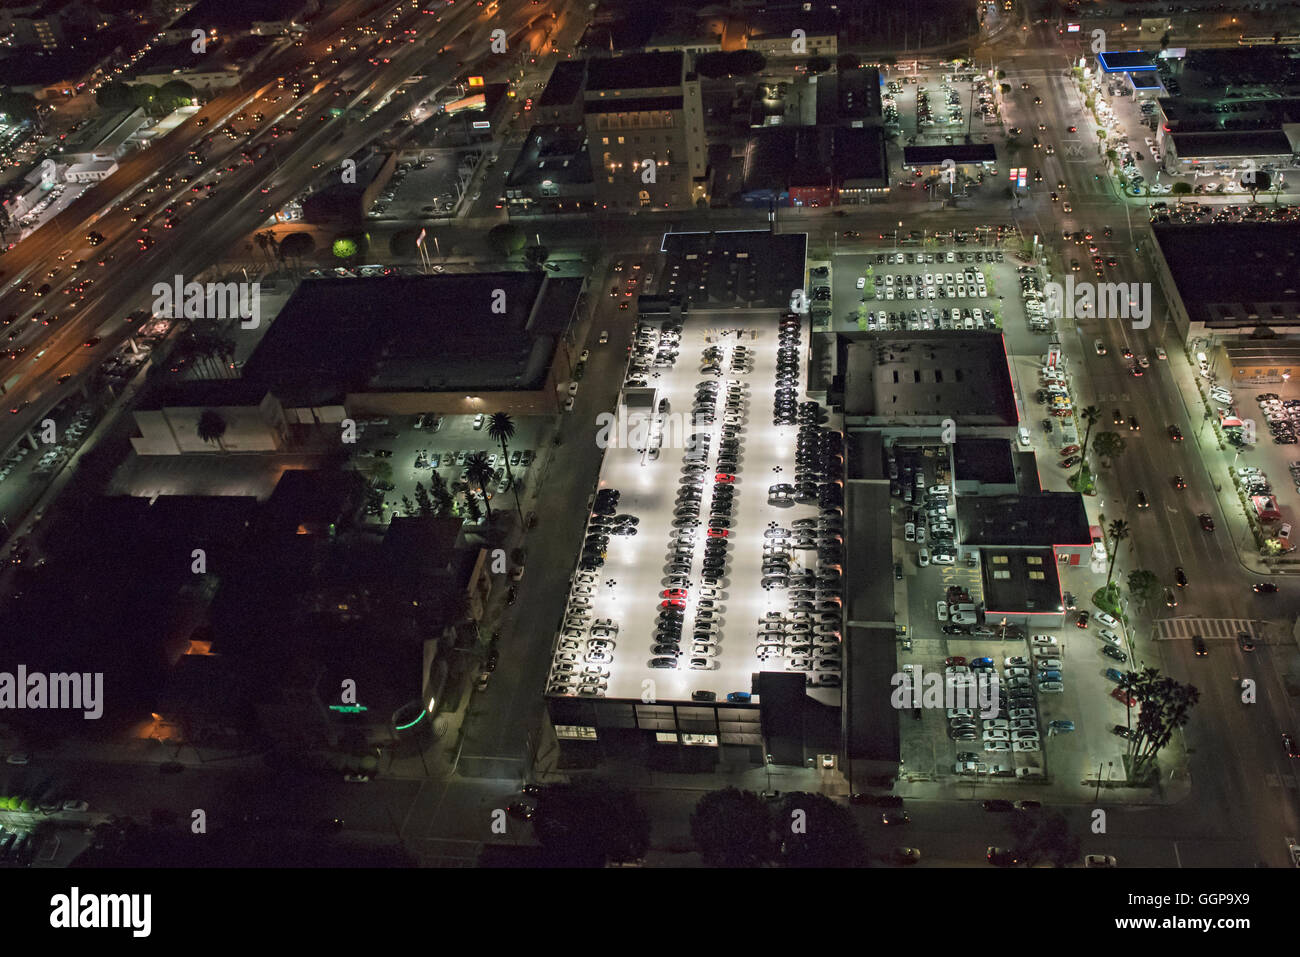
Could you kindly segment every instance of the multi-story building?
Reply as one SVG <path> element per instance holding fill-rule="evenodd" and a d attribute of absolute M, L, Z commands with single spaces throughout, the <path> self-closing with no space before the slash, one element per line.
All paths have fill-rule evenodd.
<path fill-rule="evenodd" d="M 688 71 L 687 57 L 682 52 L 657 52 L 588 60 L 581 108 L 587 133 L 597 201 L 608 208 L 686 208 L 705 198 L 707 161 L 700 87 L 696 76 Z"/>

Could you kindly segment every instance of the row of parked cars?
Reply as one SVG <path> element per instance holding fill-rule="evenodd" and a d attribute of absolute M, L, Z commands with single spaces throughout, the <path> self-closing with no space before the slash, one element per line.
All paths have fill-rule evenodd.
<path fill-rule="evenodd" d="M 995 717 L 985 717 L 973 709 L 951 708 L 946 711 L 950 740 L 960 743 L 982 741 L 985 753 L 1038 752 L 1040 748 L 1037 705 L 1032 684 L 1026 676 L 1029 670 L 1021 665 L 1008 666 L 1006 679 L 998 681 L 998 708 Z M 978 677 L 983 674 L 996 676 L 998 668 L 991 657 L 976 658 L 968 662 L 963 656 L 953 656 L 945 659 L 945 684 L 959 694 L 964 687 L 968 699 L 973 699 Z M 1023 658 L 1014 658 L 1007 661 L 1028 662 Z"/>
<path fill-rule="evenodd" d="M 680 340 L 682 328 L 681 324 L 668 324 L 660 328 L 644 323 L 639 325 L 631 348 L 632 356 L 625 388 L 638 383 L 641 387 L 646 384 L 645 376 L 655 369 L 668 369 L 674 365 L 680 352 Z"/>
<path fill-rule="evenodd" d="M 968 268 L 956 272 L 906 273 L 896 276 L 892 273 L 886 273 L 871 291 L 865 289 L 861 301 L 866 302 L 868 298 L 865 293 L 872 292 L 875 299 L 905 299 L 909 300 L 918 299 L 934 300 L 941 299 L 988 298 L 989 294 L 983 270 Z"/>
<path fill-rule="evenodd" d="M 927 331 L 936 329 L 945 330 L 979 330 L 998 328 L 998 320 L 992 310 L 984 310 L 978 307 L 968 308 L 923 307 L 900 312 L 868 311 L 866 318 L 866 329 L 877 331 Z M 855 321 L 858 315 L 854 313 L 850 318 Z"/>
<path fill-rule="evenodd" d="M 778 347 L 774 397 L 773 426 L 794 425 L 799 417 L 798 405 L 801 322 L 796 314 L 786 313 L 780 321 L 778 332 Z"/>
<path fill-rule="evenodd" d="M 687 666 L 694 670 L 714 670 L 723 616 L 723 582 L 727 573 L 728 548 L 732 527 L 736 477 L 741 465 L 740 435 L 745 423 L 745 386 L 737 379 L 724 382 L 704 380 L 697 384 L 693 412 L 697 424 L 714 424 L 722 401 L 724 418 L 716 461 L 711 465 L 712 435 L 704 432 L 689 435 L 674 510 L 664 589 L 661 594 L 652 642 L 650 668 L 678 669 L 687 646 Z M 694 557 L 701 527 L 705 528 L 702 584 L 694 601 L 691 594 Z M 715 357 L 720 365 L 737 360 L 734 351 L 728 356 L 725 347 L 712 347 L 720 353 Z M 712 486 L 707 519 L 702 518 L 706 484 Z M 689 642 L 684 640 L 689 601 L 693 614 Z"/>
<path fill-rule="evenodd" d="M 575 694 L 594 697 L 602 696 L 606 690 L 619 626 L 611 619 L 592 620 L 599 570 L 604 564 L 611 535 L 628 533 L 622 529 L 635 529 L 640 520 L 634 515 L 617 512 L 620 493 L 617 489 L 605 488 L 596 492 L 578 567 L 570 592 L 563 622 L 555 648 L 548 688 L 550 694 Z"/>

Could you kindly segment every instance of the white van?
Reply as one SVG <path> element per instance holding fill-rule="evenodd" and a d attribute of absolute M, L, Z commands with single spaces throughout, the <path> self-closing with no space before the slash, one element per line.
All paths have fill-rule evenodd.
<path fill-rule="evenodd" d="M 1017 778 L 1041 778 L 1045 776 L 1043 769 L 1035 767 L 1022 767 L 1015 770 Z"/>
<path fill-rule="evenodd" d="M 1029 429 L 1026 427 L 1018 427 L 1018 440 L 1021 447 L 1028 448 L 1031 446 L 1031 437 Z"/>

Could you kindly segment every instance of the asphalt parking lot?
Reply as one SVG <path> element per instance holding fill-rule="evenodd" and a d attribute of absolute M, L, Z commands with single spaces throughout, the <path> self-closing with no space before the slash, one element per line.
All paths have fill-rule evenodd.
<path fill-rule="evenodd" d="M 793 319 L 781 330 L 782 314 L 776 310 L 716 321 L 696 313 L 681 326 L 642 324 L 645 349 L 631 356 L 646 366 L 621 397 L 620 410 L 663 409 L 661 440 L 657 442 L 629 416 L 626 440 L 615 434 L 606 450 L 588 538 L 557 643 L 549 693 L 642 698 L 650 678 L 656 700 L 691 700 L 693 695 L 748 695 L 755 671 L 781 669 L 808 675 L 828 702 L 838 702 L 840 598 L 837 536 L 817 526 L 836 517 L 831 501 L 843 493 L 823 470 L 822 447 L 836 444 L 816 423 L 817 410 L 796 404 L 804 383 L 800 342 L 806 343 L 806 323 Z M 787 483 L 801 495 L 770 491 Z M 799 487 L 798 479 L 827 478 Z"/>
<path fill-rule="evenodd" d="M 488 436 L 489 415 L 484 414 L 481 428 L 475 429 L 476 416 L 456 415 L 442 417 L 430 414 L 426 416 L 375 417 L 366 422 L 358 440 L 355 460 L 358 467 L 380 482 L 389 508 L 401 512 L 403 496 L 415 502 L 415 486 L 418 482 L 428 489 L 430 470 L 436 470 L 450 488 L 454 481 L 465 480 L 465 458 L 476 451 L 486 452 L 494 469 L 502 474 L 488 486 L 492 508 L 513 508 L 514 496 L 505 488 L 506 478 L 500 443 Z M 511 472 L 522 490 L 531 477 L 531 469 L 536 463 L 537 451 L 550 436 L 550 422 L 543 417 L 513 416 L 516 433 L 507 443 L 512 461 Z M 435 431 L 432 426 L 440 420 L 441 424 Z M 424 428 L 415 427 L 423 419 Z M 387 463 L 387 470 L 377 463 Z"/>
<path fill-rule="evenodd" d="M 830 279 L 834 329 L 838 331 L 878 331 L 983 330 L 1003 328 L 1005 304 L 1019 305 L 1017 300 L 998 298 L 1019 286 L 1015 273 L 1017 264 L 1001 250 L 938 247 L 933 249 L 873 249 L 860 252 L 841 252 L 834 258 Z M 815 297 L 817 287 L 828 279 L 814 275 L 812 282 Z M 1022 309 L 1012 308 L 1013 321 L 1020 321 Z M 996 262 L 996 255 L 1003 255 L 1003 263 Z"/>

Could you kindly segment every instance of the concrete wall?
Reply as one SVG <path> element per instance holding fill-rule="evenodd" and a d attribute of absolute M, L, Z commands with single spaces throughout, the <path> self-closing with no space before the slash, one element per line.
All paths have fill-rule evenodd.
<path fill-rule="evenodd" d="M 208 406 L 176 407 L 133 412 L 140 436 L 130 439 L 138 455 L 166 455 L 233 452 L 270 452 L 282 450 L 287 445 L 287 424 L 278 400 L 269 395 L 258 405 L 245 407 L 214 407 Z M 206 442 L 197 435 L 199 418 L 210 409 L 223 417 L 228 428 L 219 442 Z"/>

